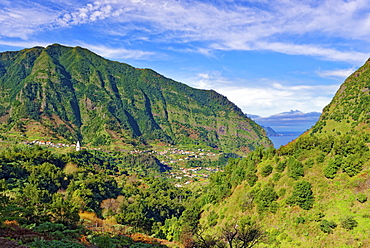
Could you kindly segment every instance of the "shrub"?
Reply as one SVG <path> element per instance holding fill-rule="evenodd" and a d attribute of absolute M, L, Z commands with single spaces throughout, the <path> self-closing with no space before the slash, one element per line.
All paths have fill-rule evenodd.
<path fill-rule="evenodd" d="M 299 224 L 304 224 L 306 220 L 305 219 L 304 217 L 300 216 L 298 216 L 295 220 L 296 223 Z"/>
<path fill-rule="evenodd" d="M 37 239 L 31 243 L 27 244 L 29 247 L 34 248 L 48 248 L 52 247 L 65 248 L 85 248 L 85 246 L 72 241 L 65 240 L 61 241 L 55 240 L 52 241 L 42 240 Z"/>
<path fill-rule="evenodd" d="M 247 172 L 246 175 L 246 179 L 248 183 L 252 188 L 258 180 L 258 177 L 254 174 L 256 173 L 251 172 Z"/>
<path fill-rule="evenodd" d="M 333 179 L 335 177 L 338 170 L 338 167 L 334 165 L 330 164 L 326 165 L 323 171 L 326 178 Z"/>
<path fill-rule="evenodd" d="M 292 157 L 291 156 L 288 160 L 287 164 L 288 170 L 288 175 L 293 178 L 297 180 L 299 177 L 303 177 L 304 175 L 304 171 L 303 164 L 299 161 Z"/>
<path fill-rule="evenodd" d="M 321 153 L 317 156 L 316 161 L 319 165 L 320 164 L 324 162 L 325 158 L 325 154 L 323 153 Z"/>
<path fill-rule="evenodd" d="M 315 162 L 313 158 L 311 158 L 307 160 L 305 164 L 308 168 L 312 168 Z"/>
<path fill-rule="evenodd" d="M 109 236 L 94 236 L 92 239 L 92 243 L 96 245 L 100 248 L 108 248 L 115 247 L 115 246 L 112 240 Z"/>
<path fill-rule="evenodd" d="M 286 166 L 286 162 L 284 159 L 283 161 L 279 161 L 277 165 L 276 166 L 276 171 L 279 172 L 283 172 Z"/>
<path fill-rule="evenodd" d="M 208 222 L 209 226 L 215 226 L 217 223 L 217 219 L 218 221 L 219 216 L 216 212 L 212 210 L 209 215 L 208 218 Z"/>
<path fill-rule="evenodd" d="M 344 218 L 343 218 L 341 222 L 341 226 L 346 229 L 349 230 L 351 230 L 355 228 L 356 226 L 357 228 L 358 223 L 354 218 L 353 216 L 348 216 Z"/>
<path fill-rule="evenodd" d="M 272 180 L 276 182 L 279 181 L 282 176 L 281 173 L 274 173 L 272 177 Z"/>
<path fill-rule="evenodd" d="M 263 166 L 261 171 L 261 175 L 264 177 L 266 177 L 271 174 L 273 169 L 272 165 L 268 164 L 268 165 Z"/>
<path fill-rule="evenodd" d="M 279 189 L 277 193 L 280 198 L 284 197 L 286 193 L 286 189 L 284 188 L 280 188 L 282 189 Z"/>
<path fill-rule="evenodd" d="M 322 220 L 320 223 L 319 228 L 325 233 L 329 233 L 329 234 L 333 233 L 333 229 L 337 227 L 337 224 L 335 222 L 326 220 Z"/>
<path fill-rule="evenodd" d="M 272 205 L 272 203 L 278 199 L 278 195 L 277 194 L 272 187 L 265 187 L 265 188 L 259 191 L 257 195 L 256 201 L 258 210 L 261 212 L 262 212 L 268 209 L 272 210 L 272 212 L 276 212 L 277 208 L 277 206 L 276 205 Z M 273 206 L 272 207 L 272 208 L 269 207 Z"/>
<path fill-rule="evenodd" d="M 357 200 L 361 203 L 363 203 L 367 201 L 367 196 L 363 194 L 359 194 L 358 196 L 357 194 Z"/>
<path fill-rule="evenodd" d="M 361 172 L 362 168 L 363 161 L 361 157 L 358 156 L 360 155 L 351 154 L 345 158 L 344 162 L 342 165 L 342 169 L 351 177 L 355 176 L 356 175 Z"/>
<path fill-rule="evenodd" d="M 315 222 L 317 222 L 321 221 L 324 216 L 325 218 L 325 214 L 321 212 L 318 212 L 314 213 L 312 217 Z"/>

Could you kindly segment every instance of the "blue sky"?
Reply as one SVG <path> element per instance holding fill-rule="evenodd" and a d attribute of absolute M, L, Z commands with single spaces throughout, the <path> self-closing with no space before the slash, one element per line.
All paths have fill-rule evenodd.
<path fill-rule="evenodd" d="M 331 99 L 344 79 L 364 63 L 370 56 L 370 0 L 273 0 L 207 0 L 101 0 L 97 1 L 71 0 L 28 1 L 24 0 L 0 0 L 0 52 L 53 44 L 57 43 L 69 46 L 83 46 L 109 59 L 127 63 L 139 68 L 151 68 L 165 76 L 198 88 L 216 90 L 238 105 L 245 113 L 267 116 L 295 109 L 305 112 L 320 111 Z"/>

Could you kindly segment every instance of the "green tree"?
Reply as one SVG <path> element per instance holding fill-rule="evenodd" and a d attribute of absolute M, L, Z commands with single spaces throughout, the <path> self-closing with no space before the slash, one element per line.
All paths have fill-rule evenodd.
<path fill-rule="evenodd" d="M 262 212 L 268 209 L 272 210 L 273 213 L 274 211 L 276 206 L 273 204 L 278 198 L 278 196 L 273 187 L 271 187 L 267 186 L 258 192 L 256 199 L 257 205 L 257 209 Z"/>
<path fill-rule="evenodd" d="M 287 199 L 287 203 L 290 205 L 299 205 L 302 209 L 307 210 L 311 209 L 313 205 L 314 201 L 314 199 L 311 182 L 310 183 L 306 181 L 300 181 L 295 184 L 295 185 L 291 196 Z"/>
<path fill-rule="evenodd" d="M 288 162 L 287 160 L 288 175 L 293 178 L 297 180 L 299 177 L 303 177 L 304 175 L 304 171 L 303 164 L 299 161 L 297 160 L 293 157 L 289 157 Z"/>

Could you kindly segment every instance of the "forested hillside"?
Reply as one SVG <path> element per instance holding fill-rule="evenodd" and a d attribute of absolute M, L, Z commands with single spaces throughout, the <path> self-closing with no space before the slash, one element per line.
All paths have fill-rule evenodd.
<path fill-rule="evenodd" d="M 266 146 L 271 144 L 261 127 L 245 116 L 240 109 L 225 97 L 211 90 L 203 90 L 195 89 L 167 78 L 149 69 L 137 69 L 125 64 L 107 60 L 81 47 L 70 48 L 55 44 L 45 48 L 40 47 L 14 52 L 0 53 L 0 128 L 3 140 L 31 140 L 39 139 L 75 143 L 78 139 L 88 146 L 118 148 L 127 145 L 144 145 L 154 142 L 163 142 L 167 144 L 185 144 L 206 146 L 224 150 L 250 151 L 261 145 Z"/>
<path fill-rule="evenodd" d="M 19 230 L 11 235 L 29 247 L 84 247 L 83 244 L 88 245 L 96 244 L 100 247 L 153 247 L 142 244 L 135 246 L 135 241 L 143 241 L 160 244 L 149 237 L 137 239 L 138 232 L 164 239 L 171 236 L 174 231 L 171 222 L 175 225 L 187 206 L 187 199 L 192 196 L 192 192 L 185 188 L 176 188 L 162 173 L 161 165 L 155 157 L 146 154 L 142 155 L 108 154 L 101 152 L 91 152 L 85 151 L 68 153 L 64 155 L 58 155 L 40 147 L 32 147 L 20 145 L 0 152 L 0 186 L 1 193 L 0 220 L 1 224 L 0 237 L 4 237 L 12 228 L 21 226 L 32 233 L 31 237 L 24 235 L 25 231 Z M 133 172 L 142 170 L 142 175 Z M 63 242 L 69 245 L 63 246 Z"/>
<path fill-rule="evenodd" d="M 251 153 L 246 158 L 230 160 L 224 172 L 220 172 L 213 175 L 199 202 L 200 221 L 195 230 L 195 243 L 202 247 L 251 247 L 245 244 L 256 243 L 263 247 L 370 247 L 369 231 L 370 227 L 369 202 L 370 192 L 370 154 L 369 149 L 370 139 L 369 112 L 370 66 L 368 61 L 364 66 L 350 76 L 340 88 L 332 101 L 324 110 L 319 122 L 296 140 L 277 150 L 271 149 L 259 149 Z"/>
<path fill-rule="evenodd" d="M 90 108 L 78 108 L 80 115 L 74 115 L 72 110 L 58 112 L 62 106 L 75 106 L 66 104 L 54 106 L 39 100 L 53 98 L 51 92 L 38 89 L 52 84 L 52 80 L 43 86 L 42 82 L 52 71 L 33 77 L 25 74 L 17 92 L 15 85 L 7 89 L 4 79 L 2 110 L 3 129 L 10 128 L 4 134 L 0 156 L 0 245 L 12 243 L 13 247 L 110 247 L 226 247 L 370 247 L 369 231 L 370 227 L 369 201 L 370 193 L 370 130 L 369 125 L 370 63 L 368 62 L 344 82 L 332 101 L 325 109 L 317 124 L 293 142 L 276 150 L 271 146 L 260 146 L 243 156 L 233 153 L 224 153 L 210 146 L 208 151 L 196 147 L 193 151 L 183 150 L 166 142 L 177 144 L 208 141 L 193 133 L 177 136 L 173 123 L 194 130 L 194 125 L 185 125 L 178 111 L 176 121 L 172 117 L 175 107 L 165 107 L 170 126 L 159 124 L 155 104 L 162 100 L 149 100 L 150 106 L 142 102 L 142 108 L 133 107 L 147 89 L 143 85 L 139 95 L 134 95 L 130 105 L 123 105 L 112 112 L 98 112 L 108 106 L 102 104 L 90 105 L 87 95 L 105 89 L 102 97 L 124 97 L 126 88 L 117 83 L 117 91 L 110 96 L 112 88 L 100 85 L 96 91 L 86 91 L 80 81 L 66 80 L 73 83 L 73 93 L 79 107 L 84 100 Z M 63 123 L 72 135 L 78 135 L 92 144 L 102 129 L 113 140 L 117 132 L 108 128 L 105 122 L 93 123 L 95 137 L 88 126 L 84 124 L 87 120 L 102 120 L 111 114 L 117 113 L 115 120 L 122 120 L 119 113 L 123 109 L 129 113 L 151 108 L 152 119 L 158 124 L 157 135 L 171 129 L 171 135 L 148 138 L 144 132 L 136 133 L 128 120 L 121 134 L 125 134 L 124 141 L 143 143 L 159 137 L 170 139 L 154 147 L 162 150 L 137 150 L 133 151 L 103 150 L 84 149 L 80 151 L 42 147 L 32 143 L 14 145 L 8 140 L 16 137 L 30 137 L 35 130 L 53 133 L 50 137 L 61 138 L 50 126 Z M 92 62 L 97 56 L 80 48 L 67 48 L 55 45 L 46 49 L 36 48 L 24 52 L 40 53 L 33 64 L 43 56 L 52 58 L 59 55 L 66 60 L 76 54 L 90 54 Z M 219 104 L 222 98 L 225 104 L 217 107 L 221 113 L 230 117 L 234 121 L 239 112 L 235 106 L 214 92 L 199 91 L 183 86 L 187 92 L 194 92 L 194 102 L 183 106 L 196 106 L 201 101 L 197 94 L 212 94 Z M 157 75 L 161 87 L 167 87 L 165 91 L 161 91 L 156 80 L 150 81 L 154 92 L 161 92 L 166 103 L 172 101 L 168 95 L 178 90 L 179 84 L 147 70 L 141 71 L 128 67 L 138 75 Z M 252 148 L 259 143 L 248 139 L 243 143 L 242 135 L 228 136 L 226 129 L 217 129 L 217 147 L 225 147 L 234 140 L 237 145 L 230 149 Z M 11 76 L 11 66 L 3 61 L 3 75 Z M 28 92 L 23 86 L 34 84 L 27 81 L 30 76 L 38 84 Z M 63 50 L 68 51 L 56 55 L 50 52 Z M 202 116 L 197 123 L 210 120 Z M 14 59 L 17 53 L 4 54 Z M 68 91 L 57 100 L 63 101 Z M 114 81 L 98 81 L 105 85 Z M 225 106 L 235 110 L 227 113 Z M 227 123 L 228 118 L 216 121 Z M 117 63 L 99 59 L 103 63 Z M 145 84 L 141 81 L 135 81 L 137 85 Z M 18 131 L 25 136 L 15 136 Z M 36 106 L 31 112 L 28 106 Z M 72 115 L 82 117 L 73 120 Z M 255 132 L 245 129 L 248 134 Z M 138 130 L 143 127 L 137 123 Z M 69 72 L 63 75 L 68 78 Z"/>

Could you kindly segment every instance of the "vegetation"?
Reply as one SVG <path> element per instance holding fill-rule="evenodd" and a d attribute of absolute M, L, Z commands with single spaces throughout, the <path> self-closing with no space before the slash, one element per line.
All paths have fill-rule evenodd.
<path fill-rule="evenodd" d="M 209 237 L 221 235 L 224 227 L 233 219 L 248 217 L 253 221 L 259 224 L 260 228 L 265 231 L 266 239 L 260 240 L 260 247 L 332 247 L 336 246 L 357 247 L 365 247 L 370 245 L 370 239 L 362 230 L 369 229 L 367 207 L 370 190 L 368 182 L 370 163 L 370 155 L 369 146 L 370 140 L 368 108 L 369 80 L 370 64 L 366 63 L 360 70 L 347 79 L 330 104 L 325 108 L 321 118 L 315 126 L 293 142 L 276 150 L 270 149 L 257 149 L 242 158 L 230 160 L 224 171 L 213 175 L 207 188 L 199 199 L 202 203 L 200 224 L 204 240 L 213 241 Z"/>
<path fill-rule="evenodd" d="M 370 64 L 366 63 L 344 83 L 315 126 L 296 140 L 276 150 L 272 147 L 260 146 L 268 144 L 253 122 L 241 118 L 240 109 L 213 91 L 198 91 L 165 78 L 149 70 L 138 70 L 126 65 L 105 60 L 81 48 L 70 48 L 54 45 L 49 47 L 0 54 L 0 83 L 3 96 L 0 100 L 0 114 L 6 122 L 1 128 L 0 173 L 0 246 L 59 247 L 226 247 L 370 247 L 369 230 L 370 163 L 369 94 Z M 12 140 L 32 137 L 37 134 L 60 140 L 73 140 L 80 138 L 92 145 L 105 147 L 101 150 L 80 150 L 43 148 L 35 145 L 13 145 Z M 179 145 L 199 151 L 195 154 L 167 154 L 180 152 Z M 206 167 L 210 172 L 200 179 L 189 172 L 197 170 L 204 172 Z M 218 154 L 201 157 L 206 147 Z M 155 151 L 155 147 L 167 148 L 166 155 Z M 227 150 L 238 150 L 238 153 L 221 153 L 220 149 Z M 176 157 L 181 166 L 170 163 Z M 212 118 L 217 118 L 217 124 L 212 122 Z M 241 156 L 239 151 L 249 151 Z M 179 176 L 176 171 L 186 171 Z M 123 146 L 117 140 L 127 142 Z M 41 101 L 47 95 L 47 101 Z"/>
<path fill-rule="evenodd" d="M 55 44 L 45 48 L 37 47 L 16 52 L 0 53 L 0 87 L 1 91 L 0 110 L 1 123 L 5 129 L 4 138 L 13 140 L 9 132 L 18 134 L 18 139 L 27 138 L 32 141 L 41 137 L 56 141 L 73 142 L 80 141 L 93 147 L 106 147 L 128 145 L 145 145 L 155 142 L 163 142 L 167 144 L 188 145 L 197 145 L 230 151 L 249 151 L 260 145 L 267 146 L 271 144 L 262 128 L 244 115 L 240 109 L 225 97 L 211 90 L 198 90 L 164 77 L 149 69 L 137 69 L 125 64 L 107 60 L 85 49 L 79 47 L 71 48 Z"/>
<path fill-rule="evenodd" d="M 0 152 L 1 200 L 2 204 L 0 208 L 2 222 L 12 220 L 38 233 L 52 236 L 57 241 L 50 241 L 36 240 L 28 245 L 32 247 L 48 247 L 59 244 L 59 242 L 65 243 L 64 247 L 81 247 L 73 241 L 88 231 L 81 225 L 79 213 L 88 212 L 95 213 L 98 217 L 108 219 L 115 218 L 115 223 L 123 226 L 128 225 L 136 232 L 155 234 L 160 238 L 166 238 L 165 221 L 179 218 L 185 209 L 185 203 L 192 193 L 188 190 L 174 187 L 166 178 L 160 176 L 160 168 L 144 169 L 146 178 L 133 173 L 143 166 L 147 168 L 151 168 L 152 161 L 148 159 L 141 159 L 140 165 L 131 164 L 130 171 L 121 161 L 127 161 L 130 156 L 134 162 L 139 155 L 112 156 L 101 152 L 81 151 L 58 155 L 40 147 L 18 146 Z M 72 174 L 66 170 L 71 165 L 76 169 Z M 98 236 L 89 242 L 95 243 L 103 237 Z M 155 180 L 153 175 L 159 175 Z M 66 243 L 65 239 L 71 240 Z"/>

